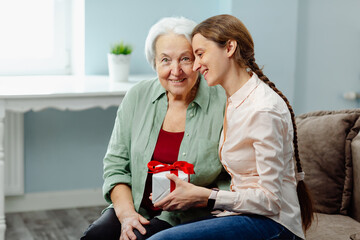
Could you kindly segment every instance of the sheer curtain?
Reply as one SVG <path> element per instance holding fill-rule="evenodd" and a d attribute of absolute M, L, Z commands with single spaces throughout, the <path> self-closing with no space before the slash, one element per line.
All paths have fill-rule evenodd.
<path fill-rule="evenodd" d="M 70 0 L 2 0 L 0 3 L 0 75 L 39 75 L 66 74 L 70 74 L 71 44 L 71 11 Z"/>

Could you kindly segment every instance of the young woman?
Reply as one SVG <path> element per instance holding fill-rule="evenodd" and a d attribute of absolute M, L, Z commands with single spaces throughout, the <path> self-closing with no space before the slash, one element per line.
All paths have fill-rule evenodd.
<path fill-rule="evenodd" d="M 206 206 L 223 211 L 209 219 L 178 226 L 159 233 L 153 236 L 150 240 L 167 239 L 176 240 L 187 239 L 304 239 L 306 230 L 311 224 L 313 217 L 312 203 L 303 180 L 304 176 L 301 167 L 298 150 L 295 119 L 293 110 L 286 98 L 264 74 L 255 61 L 253 40 L 249 32 L 241 21 L 231 15 L 220 15 L 209 18 L 196 26 L 192 34 L 192 45 L 195 56 L 195 60 L 193 69 L 198 71 L 203 75 L 209 86 L 220 85 L 225 89 L 227 96 L 227 103 L 225 113 L 223 130 L 220 138 L 219 149 L 220 160 L 232 179 L 230 191 L 212 190 L 190 184 L 177 179 L 175 175 L 169 175 L 170 179 L 175 181 L 176 189 L 166 198 L 158 202 L 154 206 L 169 210 L 183 209 L 195 206 Z"/>

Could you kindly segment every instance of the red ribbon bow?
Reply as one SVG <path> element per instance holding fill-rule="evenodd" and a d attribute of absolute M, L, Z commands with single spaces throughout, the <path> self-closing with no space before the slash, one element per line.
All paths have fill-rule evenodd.
<path fill-rule="evenodd" d="M 189 175 L 188 179 L 190 182 L 190 174 L 194 174 L 194 165 L 184 161 L 178 161 L 173 164 L 169 164 L 163 163 L 156 161 L 150 161 L 147 165 L 150 171 L 150 173 L 157 173 L 167 171 L 169 171 L 177 176 L 178 176 L 178 170 L 180 170 Z M 172 181 L 170 181 L 170 191 L 172 192 L 175 188 L 175 183 Z"/>
<path fill-rule="evenodd" d="M 180 170 L 187 174 L 194 174 L 194 165 L 184 161 L 178 161 L 171 165 L 171 164 L 162 163 L 157 161 L 150 161 L 147 165 L 151 173 L 156 173 L 166 171 L 176 170 Z"/>

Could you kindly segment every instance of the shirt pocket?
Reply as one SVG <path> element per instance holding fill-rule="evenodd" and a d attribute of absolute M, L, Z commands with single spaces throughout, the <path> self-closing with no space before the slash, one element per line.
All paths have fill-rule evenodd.
<path fill-rule="evenodd" d="M 223 151 L 222 160 L 229 170 L 230 170 L 239 174 L 246 174 L 250 173 L 257 172 L 256 166 L 256 162 L 255 153 L 252 147 L 250 145 L 247 149 L 243 146 L 241 151 L 237 150 L 233 151 L 229 150 L 224 152 Z"/>

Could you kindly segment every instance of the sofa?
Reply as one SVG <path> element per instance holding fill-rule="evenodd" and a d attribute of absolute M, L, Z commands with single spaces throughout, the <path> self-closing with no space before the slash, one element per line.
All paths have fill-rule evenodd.
<path fill-rule="evenodd" d="M 360 136 L 359 132 L 360 128 L 360 109 L 354 109 L 350 110 L 328 111 L 318 111 L 300 115 L 296 117 L 298 136 L 299 153 L 305 175 L 305 181 L 311 193 L 313 200 L 316 214 L 315 219 L 311 227 L 306 234 L 306 239 L 327 240 L 343 240 L 347 239 L 360 240 Z"/>

